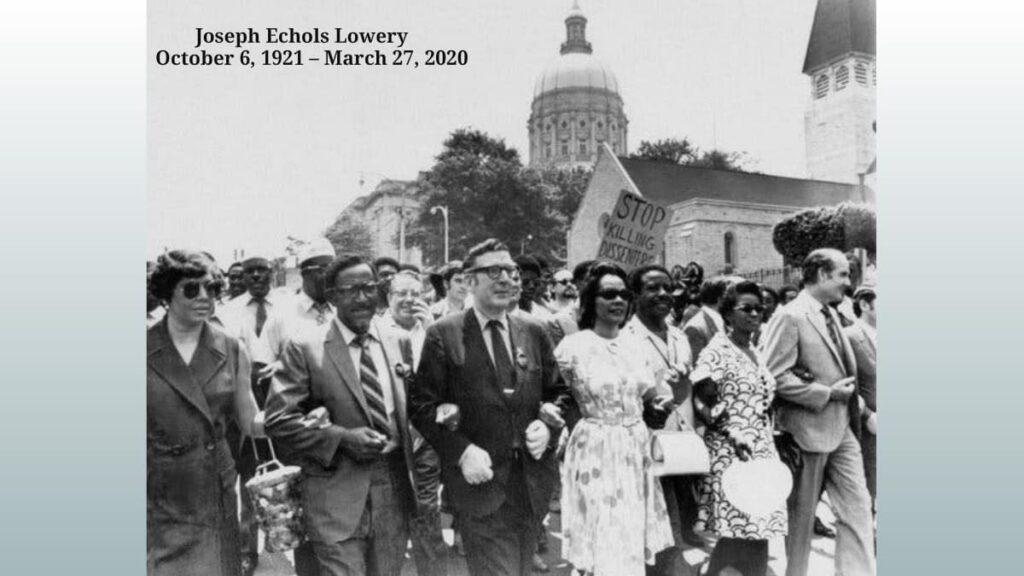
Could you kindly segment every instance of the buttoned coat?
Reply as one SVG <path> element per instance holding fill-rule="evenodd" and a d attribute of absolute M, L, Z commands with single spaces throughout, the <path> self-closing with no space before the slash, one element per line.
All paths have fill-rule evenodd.
<path fill-rule="evenodd" d="M 568 389 L 560 378 L 550 339 L 542 322 L 524 315 L 510 314 L 508 320 L 515 371 L 515 392 L 508 397 L 500 388 L 476 313 L 471 309 L 443 318 L 428 328 L 416 380 L 411 390 L 412 422 L 440 455 L 442 462 L 442 480 L 456 512 L 474 517 L 486 516 L 498 510 L 504 502 L 516 444 L 525 444 L 525 429 L 538 415 L 541 402 L 552 402 L 562 407 L 565 416 L 576 407 Z M 534 514 L 545 509 L 557 476 L 557 463 L 550 447 L 538 461 L 527 455 L 523 463 L 529 497 Z M 471 443 L 486 450 L 492 461 L 493 480 L 477 485 L 470 485 L 464 478 L 459 465 L 460 456 Z M 461 420 L 458 430 L 453 432 L 435 423 L 436 409 L 440 403 L 454 403 L 461 409 Z"/>
<path fill-rule="evenodd" d="M 762 348 L 768 367 L 777 380 L 776 396 L 778 400 L 777 427 L 791 433 L 801 448 L 808 452 L 830 453 L 837 448 L 848 425 L 859 435 L 859 419 L 856 392 L 847 403 L 830 401 L 832 384 L 844 378 L 857 376 L 857 364 L 848 339 L 841 329 L 837 331 L 843 345 L 843 351 L 838 350 L 830 337 L 821 303 L 804 290 L 793 301 L 777 310 L 765 329 Z M 803 380 L 793 373 L 794 367 L 812 375 L 812 381 Z"/>
<path fill-rule="evenodd" d="M 224 436 L 228 422 L 234 420 L 236 388 L 249 385 L 249 359 L 239 342 L 208 323 L 204 325 L 193 357 L 187 365 L 172 343 L 165 318 L 147 330 L 147 566 L 149 575 L 237 575 L 240 571 L 236 494 L 236 469 Z"/>
<path fill-rule="evenodd" d="M 273 378 L 267 402 L 265 426 L 268 436 L 287 450 L 292 460 L 302 466 L 304 523 L 308 538 L 314 542 L 335 543 L 349 539 L 357 528 L 367 502 L 374 464 L 359 462 L 340 450 L 340 439 L 345 430 L 371 426 L 369 410 L 359 376 L 359 367 L 353 363 L 348 346 L 336 322 L 332 322 L 329 329 L 307 327 L 295 333 L 285 346 L 279 359 L 282 365 Z M 369 330 L 382 344 L 386 366 L 376 366 L 378 371 L 388 370 L 394 399 L 394 415 L 409 476 L 407 485 L 395 487 L 411 514 L 416 504 L 412 501 L 415 471 L 407 408 L 407 386 L 404 376 L 410 372 L 411 350 L 407 337 L 394 331 L 382 330 L 375 320 Z M 326 407 L 332 425 L 322 429 L 308 427 L 301 422 L 308 412 L 319 407 Z"/>

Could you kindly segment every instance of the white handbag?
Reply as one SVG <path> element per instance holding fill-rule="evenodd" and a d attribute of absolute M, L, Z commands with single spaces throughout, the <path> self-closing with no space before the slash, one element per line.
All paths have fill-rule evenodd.
<path fill-rule="evenodd" d="M 683 475 L 698 475 L 710 473 L 710 458 L 708 449 L 702 437 L 691 429 L 677 431 L 661 430 L 653 431 L 650 446 L 650 453 L 652 461 L 652 474 L 657 477 Z"/>

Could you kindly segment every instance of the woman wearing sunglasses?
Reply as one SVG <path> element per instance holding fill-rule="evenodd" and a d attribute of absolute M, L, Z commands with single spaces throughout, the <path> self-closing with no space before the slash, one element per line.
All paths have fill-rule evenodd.
<path fill-rule="evenodd" d="M 660 425 L 673 408 L 671 394 L 663 397 L 655 395 L 655 375 L 645 360 L 647 356 L 636 339 L 620 330 L 627 320 L 632 295 L 626 288 L 626 273 L 617 266 L 602 263 L 593 268 L 581 292 L 581 331 L 565 337 L 555 351 L 560 368 L 580 407 L 582 417 L 568 438 L 562 480 L 563 555 L 578 570 L 591 575 L 644 574 L 644 564 L 653 564 L 656 553 L 673 545 L 673 538 L 661 484 L 651 475 L 648 455 L 649 432 L 643 417 L 654 411 L 661 412 Z"/>
<path fill-rule="evenodd" d="M 717 333 L 699 355 L 691 380 L 694 384 L 694 402 L 696 411 L 707 425 L 705 440 L 711 456 L 711 473 L 702 477 L 698 485 L 698 504 L 696 530 L 714 532 L 719 538 L 703 574 L 716 575 L 729 566 L 747 576 L 763 576 L 767 571 L 768 539 L 785 535 L 787 527 L 786 498 L 792 483 L 788 469 L 780 462 L 773 439 L 773 427 L 769 411 L 775 392 L 775 380 L 752 343 L 752 337 L 759 329 L 765 310 L 760 289 L 756 283 L 743 281 L 727 286 L 719 308 L 726 330 Z"/>
<path fill-rule="evenodd" d="M 160 257 L 150 278 L 152 293 L 166 305 L 166 317 L 147 331 L 147 566 L 149 575 L 205 574 L 238 576 L 241 572 L 235 484 L 236 468 L 223 433 L 232 419 L 247 436 L 263 436 L 262 414 L 258 412 L 250 387 L 250 361 L 240 342 L 208 323 L 223 285 L 212 259 L 200 252 L 172 251 Z"/>

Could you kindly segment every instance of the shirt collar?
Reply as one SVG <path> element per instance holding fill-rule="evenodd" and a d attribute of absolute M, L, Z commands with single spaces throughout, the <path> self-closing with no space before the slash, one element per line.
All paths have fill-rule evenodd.
<path fill-rule="evenodd" d="M 724 321 L 722 317 L 718 311 L 706 305 L 702 305 L 701 309 L 713 319 L 711 320 L 715 323 L 717 330 L 724 330 Z"/>
<path fill-rule="evenodd" d="M 333 320 L 341 333 L 346 345 L 351 346 L 358 335 L 348 327 L 336 316 Z M 373 324 L 372 322 L 367 334 L 371 340 L 377 340 Z"/>
<path fill-rule="evenodd" d="M 272 306 L 276 304 L 276 298 L 272 289 L 263 299 L 266 304 Z M 247 292 L 243 297 L 248 299 L 245 301 L 247 306 L 250 305 L 256 305 L 257 303 L 256 298 Z"/>
<path fill-rule="evenodd" d="M 480 325 L 481 329 L 486 329 L 488 322 L 494 320 L 498 321 L 504 330 L 508 331 L 508 316 L 507 312 L 502 312 L 500 317 L 491 317 L 487 315 L 475 306 L 472 309 Z"/>
<path fill-rule="evenodd" d="M 296 300 L 301 310 L 308 313 L 313 312 L 318 304 L 317 302 L 304 292 L 300 291 L 296 298 Z M 329 302 L 325 302 L 328 310 L 333 310 L 333 306 Z"/>

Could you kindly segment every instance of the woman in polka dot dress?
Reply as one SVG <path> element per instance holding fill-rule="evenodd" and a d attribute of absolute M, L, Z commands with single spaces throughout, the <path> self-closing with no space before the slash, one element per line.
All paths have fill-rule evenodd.
<path fill-rule="evenodd" d="M 644 564 L 653 564 L 656 553 L 674 544 L 661 484 L 650 474 L 649 431 L 642 419 L 644 397 L 650 398 L 655 384 L 654 372 L 645 363 L 646 356 L 633 338 L 619 330 L 625 322 L 631 295 L 626 289 L 625 273 L 616 266 L 598 265 L 581 293 L 581 331 L 565 338 L 555 352 L 562 372 L 575 396 L 583 415 L 568 439 L 562 481 L 563 556 L 578 570 L 594 576 L 618 576 L 644 573 Z"/>

